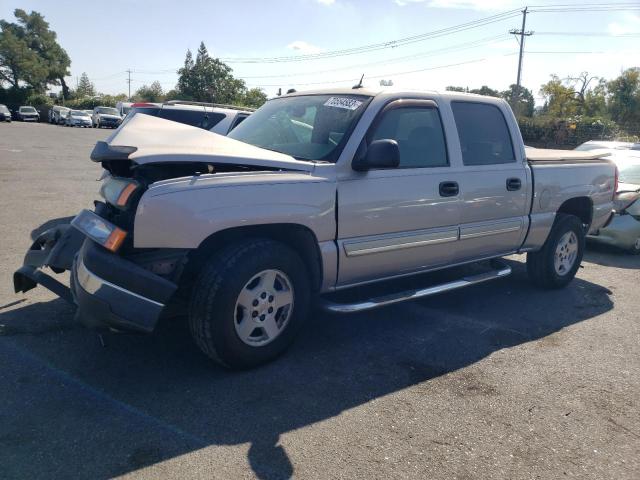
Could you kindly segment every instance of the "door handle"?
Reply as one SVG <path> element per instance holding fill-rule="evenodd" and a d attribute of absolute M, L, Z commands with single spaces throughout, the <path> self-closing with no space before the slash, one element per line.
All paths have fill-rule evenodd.
<path fill-rule="evenodd" d="M 522 184 L 521 185 L 521 180 L 518 178 L 508 178 L 506 181 L 506 187 L 508 191 L 516 191 L 520 189 Z"/>
<path fill-rule="evenodd" d="M 447 181 L 439 183 L 439 192 L 440 196 L 445 197 L 450 197 L 457 196 L 459 192 L 459 186 L 457 182 L 451 181 Z"/>

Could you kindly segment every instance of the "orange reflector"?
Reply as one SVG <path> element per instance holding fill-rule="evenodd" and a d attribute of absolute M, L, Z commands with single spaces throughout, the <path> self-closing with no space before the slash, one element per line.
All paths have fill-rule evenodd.
<path fill-rule="evenodd" d="M 135 183 L 129 183 L 121 192 L 116 202 L 117 206 L 123 207 L 126 206 L 128 200 L 132 193 L 136 190 L 137 186 Z"/>
<path fill-rule="evenodd" d="M 103 246 L 109 250 L 115 253 L 120 247 L 128 233 L 117 227 L 116 226 L 104 243 Z"/>

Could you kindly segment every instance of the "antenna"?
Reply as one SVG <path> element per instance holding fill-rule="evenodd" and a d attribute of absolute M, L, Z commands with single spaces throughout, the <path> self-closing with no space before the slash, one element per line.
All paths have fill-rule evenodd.
<path fill-rule="evenodd" d="M 359 82 L 359 83 L 353 86 L 352 89 L 358 89 L 363 87 L 363 83 L 364 73 L 363 73 Z"/>

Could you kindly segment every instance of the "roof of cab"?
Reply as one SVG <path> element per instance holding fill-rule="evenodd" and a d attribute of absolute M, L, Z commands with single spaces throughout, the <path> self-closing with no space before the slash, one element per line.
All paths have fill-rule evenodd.
<path fill-rule="evenodd" d="M 498 97 L 493 97 L 470 93 L 453 91 L 421 90 L 414 89 L 409 90 L 394 88 L 379 88 L 375 89 L 371 88 L 348 88 L 344 87 L 340 88 L 316 89 L 289 93 L 274 98 L 283 98 L 296 96 L 313 95 L 362 95 L 374 97 L 379 95 L 392 96 L 404 96 L 432 94 L 445 98 L 458 99 L 479 99 L 490 102 L 495 101 L 500 102 L 504 100 Z"/>

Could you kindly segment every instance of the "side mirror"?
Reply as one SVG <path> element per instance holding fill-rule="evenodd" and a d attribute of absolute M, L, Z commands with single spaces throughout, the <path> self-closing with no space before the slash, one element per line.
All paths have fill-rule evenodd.
<path fill-rule="evenodd" d="M 353 161 L 352 168 L 357 171 L 366 171 L 371 169 L 392 168 L 398 167 L 400 162 L 400 153 L 398 144 L 395 140 L 389 139 L 380 139 L 372 142 L 368 147 L 364 156 Z"/>

